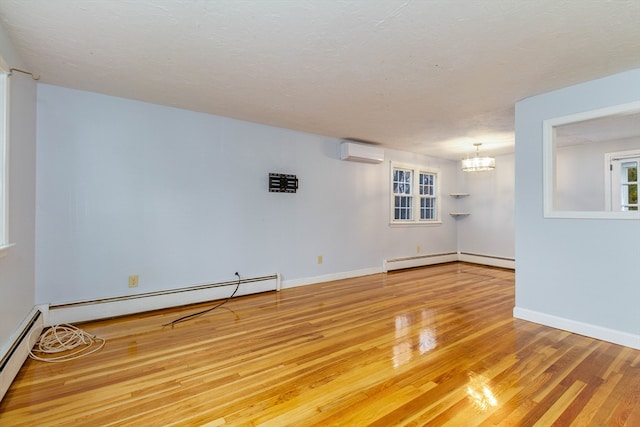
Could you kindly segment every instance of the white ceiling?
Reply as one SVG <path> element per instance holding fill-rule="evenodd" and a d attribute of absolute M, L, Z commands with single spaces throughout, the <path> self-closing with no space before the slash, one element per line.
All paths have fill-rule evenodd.
<path fill-rule="evenodd" d="M 329 136 L 366 140 L 413 152 L 456 160 L 473 151 L 473 142 L 483 142 L 482 154 L 501 154 L 513 151 L 514 103 L 521 99 L 565 86 L 640 67 L 640 0 L 413 0 L 92 0 L 0 0 L 0 19 L 27 68 L 40 76 L 42 82 L 157 103 Z"/>

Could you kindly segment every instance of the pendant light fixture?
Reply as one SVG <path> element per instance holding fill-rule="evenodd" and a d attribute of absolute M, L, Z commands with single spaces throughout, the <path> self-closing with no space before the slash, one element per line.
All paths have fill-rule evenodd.
<path fill-rule="evenodd" d="M 491 157 L 480 157 L 479 148 L 483 143 L 473 143 L 476 148 L 476 152 L 475 157 L 463 159 L 461 162 L 462 170 L 468 172 L 472 172 L 492 170 L 495 168 L 495 158 Z"/>

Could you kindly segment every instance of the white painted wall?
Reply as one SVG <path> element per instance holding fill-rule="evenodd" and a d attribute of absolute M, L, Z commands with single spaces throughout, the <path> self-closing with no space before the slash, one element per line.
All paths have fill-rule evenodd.
<path fill-rule="evenodd" d="M 14 47 L 4 27 L 0 23 L 0 53 L 7 64 L 11 67 L 24 69 L 24 65 L 22 61 Z"/>
<path fill-rule="evenodd" d="M 16 73 L 9 78 L 10 94 L 10 130 L 9 141 L 10 145 L 9 208 L 9 233 L 11 242 L 15 244 L 4 257 L 0 258 L 0 357 L 4 354 L 17 335 L 19 326 L 26 318 L 34 307 L 35 296 L 35 235 L 35 136 L 36 86 L 30 77 Z M 20 62 L 3 28 L 0 25 L 0 54 L 11 67 L 21 67 Z"/>
<path fill-rule="evenodd" d="M 513 154 L 496 156 L 496 167 L 493 171 L 473 172 L 458 171 L 458 192 L 471 194 L 466 197 L 459 198 L 457 210 L 471 213 L 466 217 L 458 218 L 458 247 L 460 252 L 511 259 L 514 259 L 514 175 L 515 171 Z"/>
<path fill-rule="evenodd" d="M 515 198 L 516 226 L 516 314 L 520 317 L 537 318 L 548 324 L 555 322 L 570 329 L 598 334 L 602 338 L 613 337 L 630 345 L 640 346 L 640 312 L 637 307 L 640 300 L 640 284 L 637 273 L 640 256 L 640 220 L 579 219 L 543 219 L 542 150 L 542 120 L 640 100 L 640 69 L 623 73 L 522 100 L 516 104 L 516 187 Z"/>
<path fill-rule="evenodd" d="M 389 227 L 389 160 L 441 168 L 444 195 L 455 190 L 457 163 L 388 149 L 386 162 L 378 165 L 339 161 L 339 143 L 336 139 L 113 97 L 41 84 L 38 88 L 37 158 L 38 172 L 36 299 L 39 303 L 59 303 L 144 292 L 232 279 L 236 270 L 246 277 L 281 272 L 285 286 L 309 283 L 321 279 L 380 271 L 383 259 L 416 255 L 418 245 L 423 254 L 456 252 L 456 222 L 447 215 L 453 201 L 443 196 L 443 225 L 430 227 Z M 301 184 L 297 194 L 268 193 L 266 180 L 269 172 L 297 174 Z M 139 274 L 139 288 L 131 290 L 127 286 L 127 275 Z M 317 255 L 323 255 L 323 265 L 317 265 Z"/>

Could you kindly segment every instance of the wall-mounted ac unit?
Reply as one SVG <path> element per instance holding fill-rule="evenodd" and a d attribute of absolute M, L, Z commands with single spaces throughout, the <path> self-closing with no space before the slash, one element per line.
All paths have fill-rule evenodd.
<path fill-rule="evenodd" d="M 341 159 L 345 160 L 370 163 L 380 163 L 384 161 L 384 149 L 375 145 L 356 143 L 348 141 L 343 141 L 341 144 Z"/>

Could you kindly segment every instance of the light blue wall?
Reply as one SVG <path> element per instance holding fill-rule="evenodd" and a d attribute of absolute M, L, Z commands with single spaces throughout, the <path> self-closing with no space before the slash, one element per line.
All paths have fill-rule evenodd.
<path fill-rule="evenodd" d="M 440 168 L 443 195 L 455 190 L 457 162 L 386 149 L 387 161 L 379 165 L 339 161 L 337 139 L 43 84 L 38 86 L 37 161 L 37 302 L 59 303 L 150 291 L 232 279 L 236 270 L 246 278 L 280 272 L 286 286 L 344 274 L 355 274 L 380 271 L 383 259 L 416 255 L 417 245 L 423 254 L 456 252 L 456 222 L 448 215 L 453 201 L 443 196 L 442 225 L 429 227 L 389 227 L 389 160 Z M 297 174 L 300 182 L 297 194 L 268 193 L 267 182 L 268 172 Z M 127 275 L 140 275 L 139 288 L 132 290 L 127 287 Z M 317 255 L 323 255 L 323 264 L 317 264 Z"/>
<path fill-rule="evenodd" d="M 637 305 L 640 300 L 640 280 L 638 274 L 640 255 L 640 220 L 543 219 L 542 138 L 542 120 L 640 100 L 640 69 L 626 72 L 522 100 L 516 104 L 516 172 L 515 203 L 516 223 L 515 227 L 516 245 L 516 308 L 525 310 L 637 336 L 640 334 L 640 312 Z"/>

